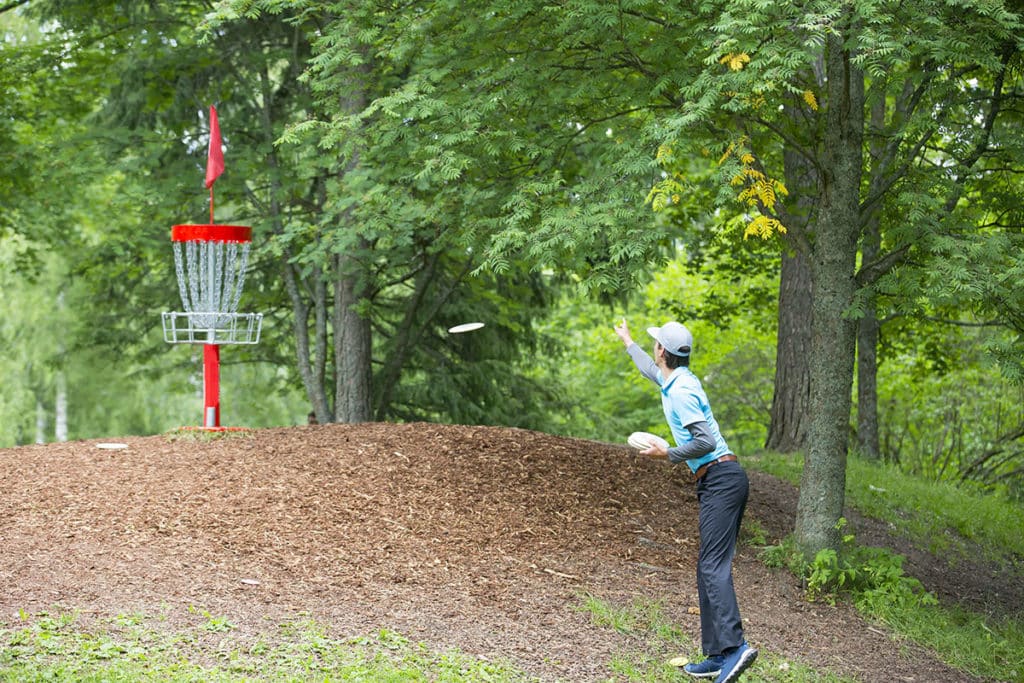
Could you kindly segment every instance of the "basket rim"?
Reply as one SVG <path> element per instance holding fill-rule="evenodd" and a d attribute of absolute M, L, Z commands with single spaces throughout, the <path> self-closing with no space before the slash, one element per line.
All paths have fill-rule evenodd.
<path fill-rule="evenodd" d="M 246 243 L 251 242 L 252 231 L 250 226 L 210 224 L 180 224 L 172 226 L 171 233 L 171 242 L 227 242 Z"/>

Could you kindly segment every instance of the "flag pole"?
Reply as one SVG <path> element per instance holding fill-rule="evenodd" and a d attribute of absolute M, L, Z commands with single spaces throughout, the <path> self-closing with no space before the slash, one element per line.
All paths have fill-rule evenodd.
<path fill-rule="evenodd" d="M 204 406 L 203 425 L 208 428 L 220 428 L 219 407 L 219 346 L 215 343 L 209 343 L 204 346 Z M 210 226 L 214 225 L 214 183 L 224 170 L 224 162 L 221 135 L 215 106 L 211 105 L 209 122 L 210 136 L 205 183 L 210 192 Z M 213 275 L 213 264 L 211 260 L 211 277 L 208 290 L 215 291 L 217 285 Z M 211 330 L 208 341 L 213 342 L 216 334 Z"/>
<path fill-rule="evenodd" d="M 217 178 L 224 170 L 224 161 L 220 129 L 215 106 L 211 105 L 209 116 L 210 139 L 207 164 L 205 184 L 210 191 L 210 224 L 214 225 L 214 197 L 213 186 Z"/>

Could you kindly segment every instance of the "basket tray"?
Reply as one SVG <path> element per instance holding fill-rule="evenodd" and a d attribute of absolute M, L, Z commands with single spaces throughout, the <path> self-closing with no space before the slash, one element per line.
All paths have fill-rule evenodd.
<path fill-rule="evenodd" d="M 232 344 L 258 344 L 260 335 L 263 313 L 179 312 L 163 312 L 164 341 L 168 343 L 203 344 L 227 345 Z"/>

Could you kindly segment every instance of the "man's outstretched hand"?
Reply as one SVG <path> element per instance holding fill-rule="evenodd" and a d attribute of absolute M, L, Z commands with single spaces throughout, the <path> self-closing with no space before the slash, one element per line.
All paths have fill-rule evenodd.
<path fill-rule="evenodd" d="M 623 318 L 621 324 L 614 326 L 614 330 L 626 347 L 630 346 L 633 342 L 625 317 Z"/>

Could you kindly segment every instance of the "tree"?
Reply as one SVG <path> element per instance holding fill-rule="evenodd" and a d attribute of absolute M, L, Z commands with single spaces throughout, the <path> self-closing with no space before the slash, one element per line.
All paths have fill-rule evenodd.
<path fill-rule="evenodd" d="M 715 34 L 728 37 L 713 46 L 728 57 L 732 77 L 701 82 L 700 86 L 720 88 L 715 95 L 704 89 L 702 98 L 719 98 L 723 108 L 740 112 L 739 120 L 766 129 L 794 146 L 813 164 L 820 177 L 814 219 L 806 232 L 793 231 L 792 237 L 811 258 L 814 332 L 810 356 L 812 417 L 796 527 L 798 542 L 810 551 L 836 544 L 835 522 L 842 513 L 857 290 L 872 285 L 913 253 L 925 256 L 949 225 L 963 220 L 956 210 L 976 163 L 990 143 L 991 127 L 1000 111 L 1019 18 L 994 5 L 966 3 L 951 17 L 943 6 L 925 2 L 891 8 L 861 3 L 776 8 L 779 13 L 746 2 L 721 16 Z M 861 233 L 879 204 L 897 205 L 917 204 L 897 230 L 890 230 L 877 259 L 856 265 Z M 780 82 L 802 94 L 810 110 L 820 111 L 813 126 L 793 130 L 765 103 Z M 893 101 L 885 127 L 870 132 L 885 140 L 873 165 L 865 164 L 865 130 L 872 101 Z M 824 88 L 816 92 L 813 83 L 788 80 L 794 74 L 789 65 L 813 64 L 818 54 L 823 56 Z M 907 46 L 901 35 L 905 26 L 929 26 L 924 38 Z M 960 38 L 966 26 L 986 40 L 968 47 Z M 974 73 L 991 88 L 966 88 L 964 73 Z M 764 42 L 765 25 L 793 27 Z M 936 204 L 944 210 L 938 217 L 921 213 Z M 753 150 L 753 158 L 770 156 L 771 150 Z M 921 182 L 930 183 L 931 193 L 913 187 Z M 937 160 L 935 166 L 921 166 L 922 159 Z M 972 113 L 959 119 L 963 107 Z"/>
<path fill-rule="evenodd" d="M 473 145 L 479 133 L 473 123 L 489 115 L 446 102 L 437 120 L 414 113 L 392 128 L 396 109 L 388 103 L 389 93 L 416 89 L 445 78 L 446 64 L 453 61 L 452 47 L 427 41 L 431 22 L 453 18 L 429 12 L 393 12 L 388 5 L 308 2 L 286 6 L 302 18 L 324 24 L 313 50 L 317 53 L 305 78 L 315 95 L 317 119 L 293 128 L 284 138 L 285 145 L 298 141 L 320 145 L 336 180 L 331 183 L 324 213 L 331 218 L 316 229 L 323 239 L 292 241 L 293 258 L 312 265 L 333 262 L 335 366 L 339 406 L 347 406 L 350 394 L 365 394 L 348 386 L 364 372 L 370 341 L 367 325 L 404 290 L 406 306 L 398 323 L 375 324 L 375 332 L 390 328 L 378 355 L 389 359 L 375 375 L 374 415 L 385 416 L 395 394 L 394 383 L 409 356 L 408 349 L 437 341 L 436 326 L 447 317 L 444 307 L 468 300 L 456 293 L 485 278 L 469 276 L 482 264 L 490 234 L 489 225 L 515 188 L 513 180 L 534 173 L 532 142 L 518 148 L 503 146 L 467 168 L 465 155 L 437 151 L 450 143 Z M 498 290 L 521 290 L 523 282 L 534 295 L 522 300 L 532 312 L 552 298 L 536 293 L 553 282 L 523 273 L 520 259 L 504 259 L 493 282 Z M 239 21 L 239 12 L 284 12 L 282 3 L 225 3 L 221 20 Z M 518 321 L 517 303 L 506 301 L 508 332 L 527 347 L 533 343 L 532 325 Z M 577 133 L 562 130 L 562 137 L 571 140 Z M 299 231 L 290 231 L 289 240 L 300 236 Z M 483 294 L 473 286 L 468 293 Z"/>
<path fill-rule="evenodd" d="M 228 171 L 218 182 L 218 220 L 254 225 L 256 237 L 244 301 L 268 315 L 261 345 L 232 353 L 241 361 L 262 360 L 291 365 L 320 420 L 475 415 L 477 420 L 542 420 L 545 411 L 530 406 L 528 391 L 543 397 L 549 391 L 520 377 L 512 377 L 524 400 L 493 404 L 493 381 L 509 375 L 508 361 L 537 340 L 529 322 L 547 304 L 548 281 L 524 274 L 516 263 L 501 280 L 471 274 L 480 261 L 464 217 L 428 186 L 417 187 L 403 209 L 393 198 L 407 190 L 399 148 L 364 151 L 358 135 L 338 154 L 323 153 L 316 130 L 309 133 L 314 145 L 278 144 L 290 124 L 325 113 L 301 75 L 310 54 L 309 41 L 336 17 L 328 14 L 321 25 L 295 12 L 219 22 L 201 2 L 121 7 L 117 3 L 37 2 L 31 7 L 53 27 L 53 45 L 74 46 L 62 59 L 81 82 L 89 82 L 90 117 L 76 116 L 83 159 L 102 160 L 102 169 L 81 163 L 81 172 L 97 178 L 91 187 L 80 179 L 66 184 L 68 194 L 99 186 L 101 201 L 74 218 L 87 234 L 70 260 L 73 271 L 89 286 L 95 306 L 87 312 L 97 324 L 81 344 L 116 349 L 156 371 L 167 347 L 152 333 L 154 301 L 176 308 L 166 229 L 173 223 L 206 221 L 205 193 L 197 192 L 206 140 L 204 116 L 208 102 L 217 102 L 228 155 Z M 439 363 L 435 353 L 448 354 L 453 346 L 442 330 L 479 310 L 488 312 L 488 332 L 462 344 L 478 363 Z M 425 377 L 450 382 L 459 374 L 462 387 L 454 399 L 421 389 Z M 331 92 L 323 96 L 343 117 L 357 112 Z M 382 76 L 397 83 L 393 62 L 385 61 L 366 81 Z M 362 67 L 358 63 L 339 77 L 349 85 Z M 77 86 L 56 72 L 47 76 L 68 89 Z M 349 391 L 351 378 L 359 378 L 357 390 Z M 116 311 L 99 302 L 117 300 Z M 205 33 L 195 30 L 206 17 Z"/>
<path fill-rule="evenodd" d="M 929 178 L 947 193 L 940 202 L 953 214 L 978 158 L 971 150 L 986 150 L 991 121 L 998 116 L 1019 19 L 996 4 L 966 2 L 956 8 L 928 1 L 889 6 L 866 3 L 773 4 L 751 1 L 679 7 L 637 1 L 617 6 L 583 1 L 560 7 L 496 2 L 469 10 L 441 2 L 417 4 L 418 40 L 429 33 L 435 45 L 462 45 L 458 63 L 444 49 L 424 50 L 415 76 L 394 93 L 370 104 L 368 111 L 415 142 L 411 156 L 427 174 L 441 167 L 461 180 L 507 150 L 524 149 L 529 171 L 512 177 L 511 198 L 492 215 L 489 266 L 500 269 L 510 253 L 520 254 L 542 267 L 561 261 L 582 275 L 591 288 L 622 286 L 627 280 L 609 278 L 609 270 L 635 272 L 657 252 L 658 236 L 628 231 L 624 204 L 636 206 L 637 179 L 652 176 L 652 159 L 667 171 L 648 197 L 656 209 L 668 205 L 687 190 L 687 179 L 671 173 L 688 154 L 718 158 L 722 206 L 738 199 L 748 216 L 747 234 L 783 239 L 806 259 L 810 274 L 811 332 L 808 363 L 811 420 L 796 530 L 799 543 L 810 552 L 839 544 L 835 525 L 842 513 L 859 293 L 914 255 L 927 256 L 930 242 L 950 223 L 911 212 L 909 221 L 887 230 L 876 260 L 857 265 L 865 220 L 873 210 L 927 197 L 911 190 L 909 178 Z M 871 104 L 879 99 L 892 103 L 882 135 L 882 151 L 871 165 L 866 130 Z M 815 190 L 802 209 L 780 180 L 793 175 Z M 587 173 L 570 178 L 562 170 L 585 143 L 591 153 Z M 974 72 L 993 88 L 968 101 L 963 83 Z M 786 150 L 811 172 L 785 174 Z M 962 173 L 946 179 L 943 159 L 953 160 Z M 614 142 L 590 135 L 600 122 Z M 963 42 L 965 34 L 985 37 L 978 45 Z M 923 32 L 908 42 L 907 26 Z M 409 49 L 397 35 L 392 50 Z M 806 213 L 807 221 L 790 221 L 794 213 Z M 958 118 L 972 103 L 974 116 Z M 590 270 L 591 262 L 615 266 Z"/>

